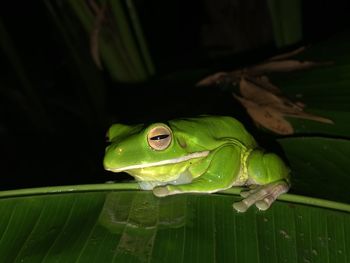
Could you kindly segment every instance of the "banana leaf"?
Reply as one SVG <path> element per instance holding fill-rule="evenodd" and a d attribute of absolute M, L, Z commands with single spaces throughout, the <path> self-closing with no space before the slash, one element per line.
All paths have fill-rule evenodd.
<path fill-rule="evenodd" d="M 252 208 L 245 213 L 238 213 L 233 210 L 232 203 L 238 200 L 237 190 L 230 190 L 217 194 L 189 194 L 158 198 L 148 191 L 135 191 L 136 186 L 132 184 L 102 184 L 96 185 L 66 186 L 6 191 L 0 192 L 0 257 L 3 262 L 346 262 L 350 256 L 350 205 L 312 198 L 285 194 L 265 213 Z"/>

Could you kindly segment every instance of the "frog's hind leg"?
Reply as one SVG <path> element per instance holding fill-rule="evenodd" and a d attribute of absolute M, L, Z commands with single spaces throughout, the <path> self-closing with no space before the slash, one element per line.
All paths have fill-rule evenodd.
<path fill-rule="evenodd" d="M 183 193 L 211 193 L 230 188 L 238 175 L 240 170 L 240 163 L 241 155 L 239 147 L 235 147 L 231 146 L 225 146 L 212 153 L 213 155 L 209 166 L 206 172 L 191 182 L 186 184 L 173 185 L 159 186 L 154 188 L 153 191 L 154 194 L 159 197 Z"/>
<path fill-rule="evenodd" d="M 254 150 L 248 160 L 248 172 L 249 180 L 258 186 L 250 190 L 241 192 L 241 196 L 245 199 L 234 204 L 233 207 L 240 212 L 244 212 L 251 206 L 255 204 L 258 209 L 263 210 L 268 209 L 278 196 L 288 191 L 290 186 L 289 181 L 289 170 L 281 159 L 276 155 L 272 153 L 265 153 L 259 150 Z"/>
<path fill-rule="evenodd" d="M 260 210 L 267 210 L 279 195 L 286 193 L 289 189 L 289 185 L 286 181 L 282 180 L 281 181 L 273 182 L 266 185 L 262 185 L 255 188 L 251 190 L 241 192 L 241 196 L 245 198 L 242 201 L 234 203 L 233 206 L 238 212 L 245 212 L 248 208 L 254 204 Z"/>

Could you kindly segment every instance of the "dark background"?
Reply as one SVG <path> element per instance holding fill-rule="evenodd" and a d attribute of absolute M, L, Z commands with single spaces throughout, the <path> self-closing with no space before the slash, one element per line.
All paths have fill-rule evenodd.
<path fill-rule="evenodd" d="M 0 52 L 0 149 L 1 158 L 0 189 L 6 189 L 51 185 L 97 183 L 129 177 L 105 172 L 102 166 L 105 144 L 105 132 L 112 122 L 140 123 L 201 114 L 216 114 L 233 116 L 242 120 L 262 145 L 273 148 L 273 143 L 270 147 L 270 136 L 257 131 L 241 107 L 233 102 L 230 94 L 219 88 L 208 88 L 199 90 L 192 85 L 208 72 L 232 68 L 256 62 L 277 52 L 272 40 L 271 23 L 267 17 L 267 11 L 263 1 L 254 1 L 249 5 L 233 5 L 228 9 L 223 9 L 226 1 L 151 1 L 139 3 L 140 17 L 156 69 L 157 74 L 146 83 L 138 84 L 115 83 L 106 72 L 97 70 L 89 56 L 88 38 L 83 34 L 80 48 L 86 53 L 86 59 L 99 77 L 97 83 L 101 104 L 99 108 L 95 105 L 76 69 L 72 65 L 71 57 L 53 20 L 43 1 L 26 1 L 20 2 L 8 1 L 0 6 L 0 19 L 7 36 L 1 34 L 2 40 L 12 47 L 12 51 L 2 48 Z M 349 28 L 349 4 L 345 1 L 302 1 L 303 40 L 295 46 L 309 45 L 326 39 Z M 9 54 L 14 54 L 22 74 L 26 77 L 20 78 L 10 61 Z M 28 91 L 23 84 L 23 78 L 32 89 Z M 230 35 L 226 32 L 236 32 Z"/>

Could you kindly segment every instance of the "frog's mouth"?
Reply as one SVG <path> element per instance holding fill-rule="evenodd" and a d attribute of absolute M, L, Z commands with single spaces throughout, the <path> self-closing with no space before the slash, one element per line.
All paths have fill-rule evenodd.
<path fill-rule="evenodd" d="M 209 152 L 210 151 L 204 151 L 200 152 L 197 152 L 176 158 L 164 160 L 159 161 L 150 163 L 144 163 L 126 166 L 122 167 L 114 168 L 109 167 L 108 169 L 106 166 L 106 170 L 114 172 L 121 172 L 131 170 L 140 169 L 144 168 L 160 166 L 164 165 L 173 164 L 184 162 L 193 159 L 200 158 L 208 156 Z"/>

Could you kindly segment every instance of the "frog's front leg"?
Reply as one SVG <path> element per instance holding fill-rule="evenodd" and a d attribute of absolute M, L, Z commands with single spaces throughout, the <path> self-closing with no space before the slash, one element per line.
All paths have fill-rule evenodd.
<path fill-rule="evenodd" d="M 153 189 L 154 194 L 159 197 L 183 193 L 211 193 L 230 188 L 233 184 L 237 177 L 240 171 L 241 157 L 241 152 L 239 148 L 232 145 L 223 146 L 223 147 L 212 153 L 213 155 L 208 168 L 205 173 L 198 177 L 188 184 L 159 186 Z"/>
<path fill-rule="evenodd" d="M 289 181 L 289 170 L 281 159 L 277 155 L 270 153 L 265 154 L 265 153 L 259 150 L 254 150 L 248 158 L 248 182 L 252 183 L 254 187 L 250 190 L 241 192 L 241 196 L 245 199 L 234 204 L 233 207 L 240 212 L 245 212 L 254 203 L 259 210 L 267 210 L 279 195 L 287 192 L 290 186 Z"/>

